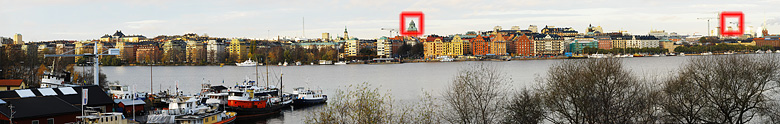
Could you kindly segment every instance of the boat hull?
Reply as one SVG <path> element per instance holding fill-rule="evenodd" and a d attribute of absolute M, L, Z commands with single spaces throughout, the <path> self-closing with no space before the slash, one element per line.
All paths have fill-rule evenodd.
<path fill-rule="evenodd" d="M 284 105 L 269 105 L 263 108 L 250 108 L 232 107 L 230 106 L 226 107 L 227 110 L 236 112 L 239 119 L 253 117 L 259 117 L 276 114 L 280 113 Z"/>
<path fill-rule="evenodd" d="M 314 105 L 326 103 L 327 99 L 328 98 L 325 98 L 321 99 L 297 99 L 293 100 L 293 105 L 297 106 L 301 106 Z"/>

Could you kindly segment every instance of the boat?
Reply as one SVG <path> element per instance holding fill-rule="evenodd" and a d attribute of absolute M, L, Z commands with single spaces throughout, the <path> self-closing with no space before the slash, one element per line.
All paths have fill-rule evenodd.
<path fill-rule="evenodd" d="M 271 87 L 264 87 L 256 86 L 255 81 L 245 81 L 244 83 L 231 87 L 228 91 L 228 99 L 226 109 L 230 111 L 236 111 L 240 118 L 259 117 L 268 115 L 277 114 L 282 111 L 280 110 L 288 104 L 282 104 L 285 102 L 279 93 L 278 89 Z"/>
<path fill-rule="evenodd" d="M 180 97 L 172 98 L 167 109 L 159 110 L 152 111 L 147 117 L 147 123 L 152 124 L 186 123 L 195 124 L 222 124 L 231 123 L 236 120 L 237 116 L 237 112 L 229 112 L 221 109 L 218 104 L 207 104 L 199 102 L 209 98 L 193 96 L 191 97 L 186 96 Z"/>
<path fill-rule="evenodd" d="M 659 57 L 661 56 L 657 54 L 653 54 L 653 55 L 650 56 L 652 57 Z"/>
<path fill-rule="evenodd" d="M 434 59 L 438 59 L 442 62 L 450 62 L 454 61 L 454 58 L 453 58 L 449 56 L 439 56 Z"/>
<path fill-rule="evenodd" d="M 589 58 L 607 58 L 607 56 L 603 54 L 592 54 L 587 56 Z"/>
<path fill-rule="evenodd" d="M 298 87 L 293 89 L 294 90 L 292 94 L 295 98 L 293 100 L 292 104 L 298 106 L 304 106 L 322 104 L 327 102 L 327 95 L 322 93 L 322 90 L 312 91 L 314 90 L 307 89 L 303 87 Z"/>
<path fill-rule="evenodd" d="M 780 50 L 776 50 L 775 53 L 780 53 Z"/>
<path fill-rule="evenodd" d="M 237 66 L 242 67 L 256 66 L 259 64 L 251 59 L 249 59 L 241 63 L 236 63 Z"/>
<path fill-rule="evenodd" d="M 332 60 L 319 60 L 319 65 L 330 65 L 334 64 Z"/>
<path fill-rule="evenodd" d="M 337 65 L 344 65 L 349 64 L 345 61 L 339 61 L 333 64 Z"/>
<path fill-rule="evenodd" d="M 685 53 L 681 53 L 677 56 L 685 56 Z"/>
<path fill-rule="evenodd" d="M 289 63 L 285 62 L 281 65 L 284 66 L 288 66 L 288 64 Z"/>
<path fill-rule="evenodd" d="M 136 122 L 132 120 L 125 118 L 121 112 L 107 112 L 105 113 L 99 112 L 95 110 L 85 110 L 85 115 L 81 116 L 75 116 L 78 120 L 77 124 L 126 124 Z"/>
<path fill-rule="evenodd" d="M 701 55 L 712 55 L 712 52 L 707 52 L 705 53 L 701 53 Z"/>
<path fill-rule="evenodd" d="M 731 52 L 725 52 L 722 54 L 727 55 L 731 55 L 735 53 Z"/>
<path fill-rule="evenodd" d="M 303 64 L 299 61 L 296 61 L 295 64 L 297 66 L 301 66 Z"/>
<path fill-rule="evenodd" d="M 634 54 L 633 57 L 644 57 L 644 55 L 640 54 Z"/>

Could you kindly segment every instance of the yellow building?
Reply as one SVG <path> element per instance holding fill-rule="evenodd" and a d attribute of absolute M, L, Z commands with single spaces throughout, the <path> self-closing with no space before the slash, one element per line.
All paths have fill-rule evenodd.
<path fill-rule="evenodd" d="M 21 89 L 26 89 L 25 84 L 22 79 L 0 79 L 0 91 L 12 90 Z"/>
<path fill-rule="evenodd" d="M 239 60 L 244 60 L 249 50 L 248 48 L 249 46 L 244 41 L 237 39 L 232 39 L 228 48 L 228 53 L 229 51 L 230 56 L 237 56 L 236 58 Z"/>
<path fill-rule="evenodd" d="M 507 42 L 503 35 L 499 34 L 494 37 L 492 42 L 490 44 L 490 54 L 499 55 L 506 55 L 506 44 Z"/>
<path fill-rule="evenodd" d="M 452 41 L 448 42 L 445 43 L 445 55 L 452 56 L 457 56 L 464 55 L 465 45 L 466 43 L 460 38 L 461 37 L 456 35 L 456 36 L 453 37 Z"/>

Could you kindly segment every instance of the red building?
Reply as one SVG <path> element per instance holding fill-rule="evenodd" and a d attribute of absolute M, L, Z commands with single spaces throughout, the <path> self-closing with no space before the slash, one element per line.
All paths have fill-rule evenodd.
<path fill-rule="evenodd" d="M 756 46 L 766 46 L 766 45 L 774 47 L 780 47 L 780 38 L 778 37 L 763 37 L 761 38 L 755 38 L 753 39 L 756 44 Z"/>
<path fill-rule="evenodd" d="M 100 112 L 110 112 L 114 105 L 114 101 L 107 94 L 103 89 L 95 85 L 88 86 L 67 87 L 51 88 L 25 89 L 7 91 L 0 91 L 0 123 L 8 123 L 11 119 L 11 111 L 15 112 L 12 119 L 15 124 L 43 124 L 50 123 L 59 124 L 72 122 L 76 122 L 76 116 L 81 115 L 82 97 L 82 89 L 89 89 L 88 98 L 89 98 L 85 107 L 96 108 L 103 110 Z M 13 110 L 8 107 L 13 105 Z"/>
<path fill-rule="evenodd" d="M 512 41 L 514 44 L 515 54 L 523 56 L 534 56 L 534 43 L 529 36 L 527 36 L 524 34 L 520 35 L 522 36 L 516 36 Z"/>
<path fill-rule="evenodd" d="M 612 43 L 612 41 L 610 37 L 608 36 L 596 36 L 595 38 L 598 42 L 598 47 L 599 49 L 603 49 L 608 50 L 613 48 Z"/>
<path fill-rule="evenodd" d="M 489 37 L 482 36 L 478 36 L 472 39 L 470 47 L 471 47 L 472 55 L 485 55 L 490 54 L 490 45 L 491 41 L 490 41 Z"/>
<path fill-rule="evenodd" d="M 54 96 L 47 96 L 45 97 L 30 97 L 11 99 L 3 99 L 3 104 L 0 104 L 0 123 L 8 123 L 10 119 L 9 118 L 12 112 L 9 106 L 13 106 L 13 118 L 12 120 L 14 124 L 60 124 L 72 122 L 77 122 L 76 116 L 81 115 L 81 109 L 70 104 Z"/>
<path fill-rule="evenodd" d="M 136 59 L 135 59 L 137 63 L 147 63 L 156 62 L 160 59 L 158 55 L 162 53 L 157 45 L 137 45 L 136 52 Z"/>
<path fill-rule="evenodd" d="M 122 109 L 123 114 L 137 114 L 142 113 L 143 109 L 144 111 L 144 106 L 146 103 L 142 100 L 137 100 L 123 99 L 121 100 L 115 100 L 115 102 L 118 106 L 118 107 Z"/>

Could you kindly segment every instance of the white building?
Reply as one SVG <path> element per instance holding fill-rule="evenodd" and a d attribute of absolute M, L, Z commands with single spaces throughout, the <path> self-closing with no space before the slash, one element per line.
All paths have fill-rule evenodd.
<path fill-rule="evenodd" d="M 210 63 L 219 63 L 223 61 L 226 54 L 226 49 L 225 51 L 226 46 L 225 46 L 224 42 L 220 42 L 216 40 L 208 40 L 206 49 L 207 51 L 207 62 Z"/>
<path fill-rule="evenodd" d="M 392 53 L 392 42 L 387 39 L 389 38 L 385 37 L 381 37 L 381 38 L 377 40 L 377 54 L 378 56 L 391 57 Z"/>
<path fill-rule="evenodd" d="M 346 41 L 347 49 L 345 52 L 347 53 L 347 56 L 357 56 L 359 52 L 360 48 L 359 44 L 359 40 L 355 39 L 351 39 Z"/>

